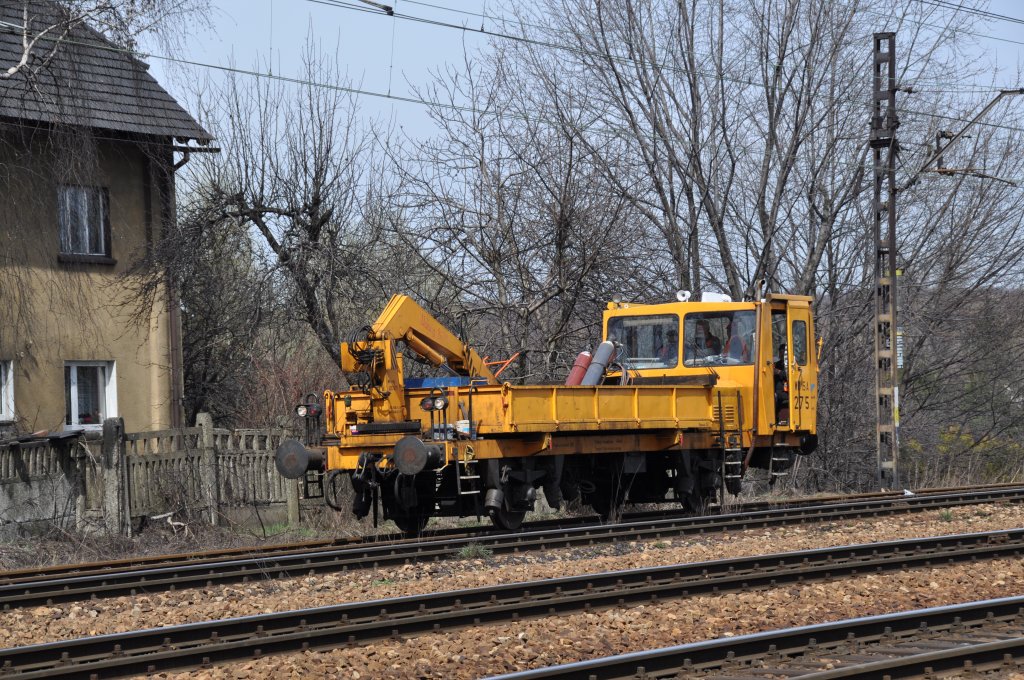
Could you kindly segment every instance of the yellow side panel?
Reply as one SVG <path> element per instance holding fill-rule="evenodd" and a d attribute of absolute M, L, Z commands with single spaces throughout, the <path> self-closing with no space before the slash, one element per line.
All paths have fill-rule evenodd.
<path fill-rule="evenodd" d="M 553 398 L 553 387 L 521 387 L 511 390 L 509 396 L 510 406 L 507 419 L 511 422 L 513 431 L 535 431 L 551 429 L 555 424 L 555 414 L 556 410 Z"/>
<path fill-rule="evenodd" d="M 637 415 L 636 400 L 638 396 L 633 389 L 622 389 L 610 390 L 600 389 L 597 394 L 597 419 L 600 429 L 634 428 L 640 425 Z"/>

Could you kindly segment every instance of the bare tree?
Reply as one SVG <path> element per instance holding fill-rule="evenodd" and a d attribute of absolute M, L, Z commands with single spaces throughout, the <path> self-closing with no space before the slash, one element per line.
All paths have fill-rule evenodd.
<path fill-rule="evenodd" d="M 291 317 L 309 327 L 325 351 L 337 360 L 340 341 L 351 328 L 365 322 L 366 312 L 353 306 L 353 301 L 365 298 L 361 307 L 375 308 L 379 303 L 373 283 L 387 266 L 374 221 L 366 218 L 374 210 L 370 196 L 373 168 L 370 138 L 359 122 L 356 102 L 343 86 L 322 85 L 344 82 L 337 65 L 308 47 L 302 84 L 293 85 L 269 80 L 247 81 L 231 75 L 211 101 L 209 116 L 219 121 L 216 134 L 226 152 L 217 157 L 199 158 L 185 183 L 192 199 L 206 206 L 209 223 L 229 223 L 244 229 L 257 241 L 256 249 L 266 268 L 280 276 L 280 284 L 290 304 Z"/>
<path fill-rule="evenodd" d="M 500 52 L 483 64 L 467 58 L 462 68 L 439 73 L 424 95 L 436 104 L 430 111 L 441 133 L 413 147 L 410 157 L 393 151 L 394 171 L 401 179 L 394 196 L 408 222 L 394 226 L 396 236 L 405 240 L 441 283 L 447 300 L 433 300 L 434 308 L 455 318 L 467 313 L 474 341 L 494 355 L 520 357 L 512 375 L 528 380 L 549 379 L 562 374 L 577 352 L 591 345 L 597 334 L 602 304 L 614 294 L 644 290 L 643 281 L 635 281 L 641 251 L 633 207 L 610 186 L 589 150 L 538 115 L 532 83 L 509 71 Z"/>
<path fill-rule="evenodd" d="M 0 79 L 10 79 L 17 76 L 29 79 L 48 66 L 68 42 L 84 41 L 95 42 L 97 33 L 108 39 L 116 46 L 132 52 L 136 51 L 140 40 L 150 39 L 166 48 L 172 48 L 180 41 L 186 30 L 207 25 L 210 0 L 5 0 L 0 11 L 0 31 L 15 33 L 20 37 L 20 50 L 5 55 L 0 64 Z"/>
<path fill-rule="evenodd" d="M 955 128 L 986 100 L 986 94 L 962 90 L 949 80 L 985 76 L 985 65 L 965 57 L 961 32 L 978 19 L 974 13 L 916 3 L 773 1 L 754 4 L 727 0 L 628 0 L 614 4 L 587 0 L 548 0 L 536 6 L 510 6 L 505 31 L 518 31 L 525 40 L 502 45 L 502 71 L 525 71 L 545 96 L 537 98 L 562 134 L 584 148 L 647 224 L 648 234 L 661 244 L 651 254 L 655 271 L 671 268 L 675 285 L 696 290 L 717 288 L 738 297 L 750 292 L 755 281 L 766 277 L 772 289 L 816 295 L 826 368 L 822 381 L 823 467 L 810 475 L 820 485 L 858 486 L 873 479 L 873 420 L 870 319 L 873 292 L 866 145 L 870 35 L 887 28 L 898 32 L 901 84 L 915 93 L 901 94 L 902 184 L 906 184 L 930 151 L 922 145 L 941 127 Z M 928 339 L 958 332 L 956 319 L 975 325 L 972 298 L 1019 284 L 1021 192 L 1004 183 L 969 176 L 932 177 L 900 195 L 901 255 L 906 265 L 903 303 L 906 347 L 904 431 L 912 437 L 918 416 L 926 429 L 937 413 L 958 419 L 970 412 L 947 403 L 932 409 L 927 392 L 917 392 L 941 364 Z M 1008 125 L 986 128 L 963 149 L 957 165 L 1005 177 L 1022 177 L 1018 116 L 1004 109 Z M 981 343 L 987 347 L 1013 329 L 990 327 Z M 984 364 L 969 361 L 959 369 L 975 377 L 985 372 Z"/>

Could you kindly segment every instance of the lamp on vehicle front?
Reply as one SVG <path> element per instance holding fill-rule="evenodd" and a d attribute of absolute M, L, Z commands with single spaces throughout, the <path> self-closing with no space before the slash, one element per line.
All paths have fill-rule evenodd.
<path fill-rule="evenodd" d="M 433 399 L 433 408 L 436 410 L 444 410 L 448 405 L 448 400 L 445 396 L 440 396 Z"/>
<path fill-rule="evenodd" d="M 322 409 L 317 400 L 316 395 L 310 394 L 306 396 L 306 402 L 296 406 L 295 411 L 296 416 L 303 418 L 312 418 L 317 417 L 322 414 Z"/>

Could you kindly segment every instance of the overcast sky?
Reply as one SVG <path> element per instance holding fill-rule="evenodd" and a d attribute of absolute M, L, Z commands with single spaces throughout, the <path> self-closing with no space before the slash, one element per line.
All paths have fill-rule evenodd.
<path fill-rule="evenodd" d="M 338 50 L 339 60 L 355 84 L 365 91 L 407 97 L 415 96 L 409 86 L 428 83 L 431 71 L 462 62 L 463 46 L 472 51 L 486 46 L 486 39 L 478 32 L 383 16 L 372 11 L 359 11 L 360 0 L 214 0 L 213 30 L 195 33 L 184 45 L 181 56 L 191 61 L 263 71 L 271 54 L 274 73 L 294 77 L 301 71 L 300 50 L 310 34 L 328 51 Z M 1019 87 L 1017 64 L 1024 62 L 1024 25 L 1004 20 L 995 20 L 979 30 L 979 57 L 999 63 L 998 86 Z M 398 13 L 479 29 L 481 24 L 494 29 L 492 17 L 501 11 L 498 0 L 392 0 Z M 422 106 L 364 94 L 360 99 L 361 109 L 367 117 L 379 116 L 393 119 L 412 136 L 422 136 L 433 130 Z M 218 71 L 201 67 L 176 66 L 158 58 L 149 58 L 153 75 L 187 106 L 189 83 Z M 989 8 L 992 12 L 1024 19 L 1024 0 L 991 0 Z"/>

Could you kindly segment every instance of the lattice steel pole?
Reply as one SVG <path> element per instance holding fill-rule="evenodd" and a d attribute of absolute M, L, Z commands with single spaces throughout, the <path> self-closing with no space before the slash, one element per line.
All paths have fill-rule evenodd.
<path fill-rule="evenodd" d="M 881 488 L 899 488 L 898 454 L 899 442 L 899 389 L 897 355 L 897 271 L 895 161 L 899 149 L 896 134 L 899 123 L 896 113 L 896 78 L 895 33 L 886 32 L 873 35 L 873 88 L 869 143 L 873 153 L 874 191 L 872 205 L 875 252 L 875 272 L 874 355 L 876 372 L 877 446 L 877 482 Z"/>

